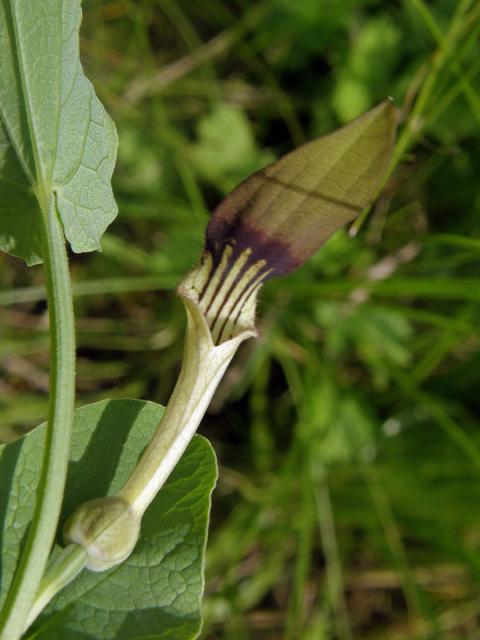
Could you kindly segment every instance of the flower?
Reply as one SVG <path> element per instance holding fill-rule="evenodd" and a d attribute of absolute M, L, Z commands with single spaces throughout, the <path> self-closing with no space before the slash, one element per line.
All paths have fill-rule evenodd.
<path fill-rule="evenodd" d="M 336 132 L 306 144 L 244 181 L 215 210 L 207 229 L 204 253 L 199 265 L 180 284 L 178 291 L 185 303 L 188 321 L 182 367 L 177 383 L 156 432 L 126 483 L 116 496 L 92 500 L 80 506 L 67 521 L 64 533 L 66 541 L 81 545 L 85 550 L 87 568 L 102 572 L 123 561 L 135 546 L 144 512 L 165 482 L 193 436 L 223 375 L 241 342 L 255 334 L 254 320 L 256 296 L 261 285 L 271 277 L 286 274 L 300 266 L 340 227 L 351 220 L 371 202 L 380 186 L 392 152 L 395 125 L 394 108 L 386 101 Z"/>
<path fill-rule="evenodd" d="M 312 141 L 287 154 L 276 162 L 249 177 L 228 195 L 215 210 L 207 227 L 204 252 L 200 264 L 180 285 L 179 294 L 195 304 L 209 327 L 214 344 L 219 344 L 245 331 L 254 332 L 255 299 L 262 284 L 272 277 L 285 275 L 301 266 L 336 230 L 354 219 L 375 197 L 387 169 L 393 148 L 395 131 L 395 109 L 389 99 L 336 131 Z"/>

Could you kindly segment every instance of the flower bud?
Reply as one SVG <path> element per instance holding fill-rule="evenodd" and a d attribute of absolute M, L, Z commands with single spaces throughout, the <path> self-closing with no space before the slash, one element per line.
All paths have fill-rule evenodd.
<path fill-rule="evenodd" d="M 96 572 L 104 571 L 122 562 L 130 555 L 139 537 L 140 525 L 140 520 L 126 501 L 119 497 L 113 496 L 104 498 L 93 499 L 81 505 L 70 517 L 67 521 L 64 528 L 64 538 L 67 543 L 75 543 L 83 547 L 88 555 L 87 568 Z"/>

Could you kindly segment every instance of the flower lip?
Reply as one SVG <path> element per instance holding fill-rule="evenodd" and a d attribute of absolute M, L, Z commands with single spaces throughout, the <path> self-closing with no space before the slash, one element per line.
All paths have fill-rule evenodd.
<path fill-rule="evenodd" d="M 247 249 L 251 251 L 247 266 L 259 260 L 266 262 L 264 281 L 275 276 L 285 275 L 299 267 L 328 240 L 335 231 L 354 219 L 373 199 L 386 171 L 393 146 L 395 127 L 395 110 L 391 102 L 387 100 L 337 131 L 307 143 L 247 178 L 225 198 L 215 210 L 207 226 L 205 248 L 212 256 L 214 265 L 220 264 L 225 246 L 231 246 L 235 255 Z"/>
<path fill-rule="evenodd" d="M 200 264 L 181 285 L 181 292 L 194 302 L 203 313 L 215 344 L 219 344 L 247 329 L 253 330 L 256 296 L 261 285 L 272 277 L 285 275 L 301 266 L 338 229 L 354 219 L 373 199 L 385 174 L 392 152 L 395 129 L 395 111 L 390 101 L 386 101 L 333 133 L 303 145 L 245 180 L 225 198 L 215 210 L 207 227 L 204 253 Z"/>
<path fill-rule="evenodd" d="M 327 239 L 312 237 L 314 229 L 311 228 L 303 233 L 298 228 L 294 217 L 282 221 L 277 228 L 265 230 L 260 227 L 261 222 L 256 225 L 248 222 L 248 210 L 255 204 L 255 195 L 242 208 L 236 211 L 235 218 L 230 222 L 223 217 L 221 209 L 225 205 L 225 201 L 215 211 L 207 226 L 205 245 L 205 251 L 211 254 L 215 266 L 220 262 L 226 245 L 232 246 L 235 257 L 247 249 L 251 251 L 248 265 L 263 259 L 266 263 L 263 282 L 273 277 L 286 275 L 300 267 L 308 258 L 312 250 L 310 246 L 313 241 L 317 250 Z M 327 196 L 316 191 L 309 191 L 281 181 L 272 176 L 268 176 L 259 172 L 255 177 L 265 183 L 269 183 L 319 201 L 319 207 L 322 202 L 336 205 L 348 212 L 346 221 L 353 219 L 363 210 L 363 206 Z M 330 225 L 326 219 L 323 231 L 330 235 Z M 335 222 L 331 234 L 341 225 Z"/>

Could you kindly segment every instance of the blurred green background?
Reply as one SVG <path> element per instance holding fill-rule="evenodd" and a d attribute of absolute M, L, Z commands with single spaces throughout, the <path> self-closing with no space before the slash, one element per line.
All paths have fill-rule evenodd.
<path fill-rule="evenodd" d="M 267 285 L 261 297 L 258 324 L 261 337 L 244 345 L 216 395 L 200 431 L 212 440 L 219 459 L 220 478 L 214 497 L 207 558 L 204 639 L 254 640 L 438 639 L 480 638 L 480 349 L 478 327 L 480 304 L 480 135 L 480 3 L 473 1 L 279 0 L 85 0 L 81 42 L 84 67 L 119 129 L 120 149 L 114 184 L 121 214 L 104 237 L 102 254 L 71 255 L 78 322 L 78 405 L 108 397 L 139 397 L 166 403 L 179 370 L 185 316 L 173 288 L 199 257 L 208 213 L 243 177 L 304 141 L 339 126 L 389 95 L 394 96 L 401 120 L 394 173 L 368 218 L 352 230 L 339 233 L 301 271 Z M 40 268 L 27 269 L 19 260 L 2 255 L 0 259 L 0 435 L 7 441 L 43 420 L 46 410 L 49 365 L 47 321 Z"/>

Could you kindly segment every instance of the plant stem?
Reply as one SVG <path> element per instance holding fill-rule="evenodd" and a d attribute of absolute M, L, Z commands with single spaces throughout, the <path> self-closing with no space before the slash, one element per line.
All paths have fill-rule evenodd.
<path fill-rule="evenodd" d="M 436 87 L 438 76 L 443 67 L 448 63 L 450 54 L 460 34 L 461 19 L 470 4 L 470 0 L 463 0 L 458 3 L 447 33 L 442 38 L 431 59 L 429 72 L 420 88 L 412 110 L 396 143 L 392 159 L 385 175 L 377 190 L 377 195 L 381 192 L 408 150 L 418 137 L 425 126 L 425 115 Z M 350 237 L 355 237 L 366 220 L 371 210 L 369 205 L 355 220 L 349 230 Z"/>
<path fill-rule="evenodd" d="M 44 265 L 50 326 L 51 375 L 49 405 L 43 463 L 34 512 L 27 540 L 0 618 L 0 640 L 16 640 L 20 637 L 40 583 L 52 545 L 57 527 L 66 479 L 73 417 L 75 386 L 75 341 L 73 305 L 63 228 L 57 214 L 53 192 L 49 197 L 40 198 L 42 212 L 44 241 Z"/>
<path fill-rule="evenodd" d="M 325 469 L 316 467 L 310 459 L 310 470 L 314 487 L 320 533 L 326 564 L 326 579 L 334 621 L 338 637 L 344 640 L 351 640 L 352 636 L 345 597 L 345 588 L 342 570 L 342 565 L 338 546 L 332 507 Z"/>
<path fill-rule="evenodd" d="M 30 610 L 24 628 L 25 632 L 42 611 L 58 592 L 66 586 L 82 571 L 86 564 L 87 558 L 86 552 L 80 545 L 72 544 L 64 548 L 56 559 L 46 571 L 44 576 L 41 581 L 39 589 L 33 604 Z"/>

